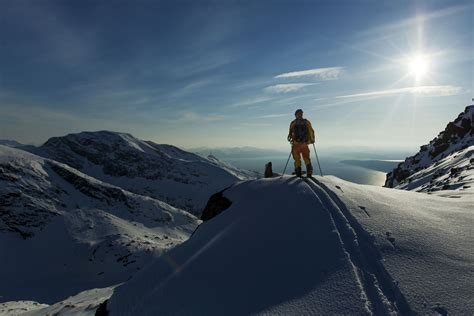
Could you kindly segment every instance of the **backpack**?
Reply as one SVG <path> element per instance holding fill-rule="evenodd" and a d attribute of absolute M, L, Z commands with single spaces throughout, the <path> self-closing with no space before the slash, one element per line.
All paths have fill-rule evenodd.
<path fill-rule="evenodd" d="M 297 142 L 307 142 L 308 140 L 308 131 L 307 120 L 305 119 L 296 119 L 295 122 L 293 131 L 294 135 L 293 140 Z"/>

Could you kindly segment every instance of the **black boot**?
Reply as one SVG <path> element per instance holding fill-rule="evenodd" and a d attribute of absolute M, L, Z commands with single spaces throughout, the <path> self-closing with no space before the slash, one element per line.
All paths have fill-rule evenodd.
<path fill-rule="evenodd" d="M 313 169 L 311 162 L 310 164 L 306 165 L 306 169 L 307 177 L 312 177 Z"/>
<path fill-rule="evenodd" d="M 301 177 L 302 175 L 301 167 L 296 167 L 295 170 L 295 174 L 297 177 Z"/>

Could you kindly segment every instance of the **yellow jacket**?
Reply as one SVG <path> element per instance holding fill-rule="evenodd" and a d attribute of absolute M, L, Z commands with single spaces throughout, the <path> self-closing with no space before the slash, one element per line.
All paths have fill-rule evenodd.
<path fill-rule="evenodd" d="M 308 144 L 316 142 L 315 141 L 315 134 L 311 124 L 309 120 L 305 119 L 301 119 L 306 122 L 307 131 L 308 129 L 307 136 L 307 141 L 297 141 L 295 135 L 295 126 L 298 119 L 295 119 L 290 123 L 288 139 L 292 144 L 300 144 L 304 143 Z"/>

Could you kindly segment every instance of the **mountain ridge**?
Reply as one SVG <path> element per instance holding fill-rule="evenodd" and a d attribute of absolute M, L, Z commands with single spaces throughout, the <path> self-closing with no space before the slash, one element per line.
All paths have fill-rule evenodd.
<path fill-rule="evenodd" d="M 217 159 L 209 159 L 180 149 L 171 145 L 160 145 L 150 141 L 142 141 L 127 133 L 106 131 L 83 132 L 50 139 L 36 150 L 36 154 L 67 164 L 93 177 L 135 193 L 149 196 L 166 202 L 171 205 L 198 215 L 204 207 L 208 196 L 239 180 L 255 178 L 258 174 L 231 166 Z"/>
<path fill-rule="evenodd" d="M 446 128 L 441 132 L 427 144 L 420 147 L 420 151 L 414 155 L 408 157 L 394 169 L 388 173 L 386 178 L 385 187 L 396 188 L 426 192 L 433 192 L 461 188 L 465 186 L 471 187 L 474 182 L 474 162 L 472 158 L 474 158 L 474 105 L 468 105 L 463 112 L 458 115 L 456 119 L 447 124 Z"/>

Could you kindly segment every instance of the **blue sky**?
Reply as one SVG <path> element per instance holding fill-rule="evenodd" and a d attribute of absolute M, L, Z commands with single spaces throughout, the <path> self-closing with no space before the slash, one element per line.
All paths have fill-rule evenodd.
<path fill-rule="evenodd" d="M 270 148 L 287 148 L 286 131 L 296 109 L 301 107 L 316 129 L 318 143 L 322 146 L 355 146 L 415 148 L 427 142 L 471 102 L 473 85 L 473 6 L 471 1 L 147 1 L 49 1 L 1 0 L 0 5 L 0 138 L 40 144 L 50 137 L 86 130 L 111 130 L 131 133 L 139 138 L 186 147 L 218 147 L 251 146 Z M 422 56 L 423 75 L 413 70 L 414 56 Z"/>

